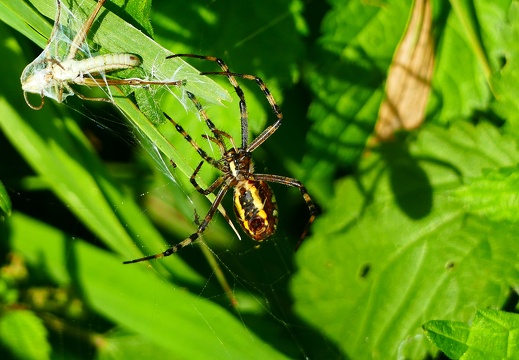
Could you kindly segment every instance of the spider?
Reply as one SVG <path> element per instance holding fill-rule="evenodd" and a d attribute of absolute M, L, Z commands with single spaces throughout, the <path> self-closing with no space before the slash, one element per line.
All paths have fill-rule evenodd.
<path fill-rule="evenodd" d="M 181 126 L 165 113 L 166 118 L 173 124 L 178 132 L 196 149 L 202 160 L 196 168 L 190 178 L 191 183 L 200 194 L 207 195 L 219 189 L 213 203 L 202 222 L 198 226 L 197 231 L 179 243 L 171 246 L 163 252 L 124 262 L 124 264 L 134 263 L 169 256 L 196 241 L 207 228 L 226 193 L 232 188 L 234 189 L 234 211 L 240 225 L 246 234 L 256 241 L 261 242 L 273 235 L 276 231 L 278 220 L 278 214 L 277 205 L 274 194 L 267 182 L 282 184 L 299 189 L 308 207 L 310 215 L 308 222 L 295 249 L 300 246 L 316 216 L 316 208 L 304 185 L 296 179 L 279 175 L 255 173 L 252 158 L 252 152 L 265 142 L 281 125 L 283 116 L 280 108 L 277 104 L 264 82 L 257 76 L 230 72 L 228 66 L 219 58 L 208 56 L 189 54 L 177 54 L 166 57 L 190 57 L 215 62 L 219 65 L 222 71 L 218 72 L 203 72 L 199 75 L 222 75 L 227 77 L 239 98 L 239 103 L 241 123 L 241 146 L 238 148 L 233 138 L 224 131 L 217 129 L 194 94 L 186 92 L 188 96 L 195 106 L 211 132 L 212 136 L 202 135 L 203 138 L 216 144 L 221 153 L 221 158 L 217 160 L 209 156 L 191 137 Z M 237 82 L 236 77 L 254 81 L 259 86 L 278 119 L 251 142 L 248 141 L 248 120 L 247 107 L 244 93 Z M 221 171 L 222 175 L 213 182 L 207 189 L 203 189 L 197 184 L 196 177 L 205 161 L 209 164 Z M 226 146 L 225 139 L 231 146 Z"/>

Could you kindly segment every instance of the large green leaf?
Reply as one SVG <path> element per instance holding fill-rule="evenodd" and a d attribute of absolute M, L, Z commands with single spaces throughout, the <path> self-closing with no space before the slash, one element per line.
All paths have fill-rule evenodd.
<path fill-rule="evenodd" d="M 396 144 L 381 146 L 379 154 L 373 153 L 362 162 L 359 177 L 341 180 L 336 187 L 336 199 L 329 205 L 329 210 L 316 225 L 317 233 L 300 252 L 297 258 L 299 269 L 292 284 L 297 312 L 332 338 L 348 356 L 357 359 L 369 359 L 375 357 L 394 358 L 398 355 L 410 358 L 422 358 L 430 348 L 421 335 L 421 325 L 430 319 L 469 320 L 475 308 L 502 306 L 510 290 L 519 284 L 517 229 L 517 224 L 469 215 L 470 207 L 464 207 L 464 198 L 453 197 L 453 192 L 468 179 L 482 174 L 482 169 L 508 167 L 519 162 L 519 152 L 512 139 L 502 136 L 490 125 L 482 124 L 476 127 L 458 124 L 447 131 L 429 125 L 407 146 Z M 488 187 L 478 192 L 487 196 L 499 193 L 502 188 Z"/>

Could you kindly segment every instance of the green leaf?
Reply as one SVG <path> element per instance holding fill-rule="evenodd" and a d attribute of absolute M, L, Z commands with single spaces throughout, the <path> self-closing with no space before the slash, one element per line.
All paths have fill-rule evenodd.
<path fill-rule="evenodd" d="M 22 1 L 18 2 L 2 0 L 0 3 L 0 19 L 10 26 L 29 38 L 39 46 L 43 48 L 47 42 L 47 38 L 51 31 L 52 27 L 44 18 L 43 16 L 27 3 Z"/>
<path fill-rule="evenodd" d="M 471 326 L 461 323 L 449 321 L 439 320 L 430 321 L 423 325 L 426 335 L 430 341 L 452 359 L 515 359 L 519 354 L 519 315 L 491 309 L 483 309 L 477 311 L 473 320 Z"/>
<path fill-rule="evenodd" d="M 419 359 L 432 350 L 420 335 L 420 325 L 429 320 L 443 318 L 458 321 L 468 321 L 475 307 L 501 307 L 510 289 L 519 282 L 516 254 L 519 250 L 516 235 L 519 228 L 514 224 L 492 221 L 469 215 L 452 194 L 467 178 L 481 174 L 484 168 L 500 168 L 516 164 L 519 160 L 519 153 L 510 138 L 501 135 L 487 123 L 475 127 L 460 123 L 447 131 L 430 125 L 425 127 L 414 141 L 384 145 L 361 161 L 358 178 L 346 178 L 337 183 L 335 199 L 328 206 L 328 210 L 316 223 L 315 234 L 297 254 L 298 271 L 292 283 L 296 311 L 307 321 L 313 324 L 337 343 L 349 358 L 368 359 L 373 357 L 394 358 L 398 355 Z"/>
<path fill-rule="evenodd" d="M 0 340 L 4 347 L 6 347 L 13 356 L 19 359 L 24 359 L 39 360 L 50 359 L 51 347 L 47 340 L 47 331 L 43 324 L 41 319 L 35 315 L 32 311 L 20 310 L 6 311 L 0 318 Z"/>
<path fill-rule="evenodd" d="M 432 320 L 423 325 L 423 328 L 428 339 L 441 350 L 451 359 L 459 359 L 467 351 L 468 347 L 466 344 L 470 334 L 470 329 L 468 325 L 462 322 L 448 321 L 442 321 Z"/>
<path fill-rule="evenodd" d="M 0 180 L 0 221 L 4 221 L 3 220 L 7 215 L 7 217 L 11 215 L 12 207 L 11 201 L 7 192 L 2 182 Z"/>
<path fill-rule="evenodd" d="M 517 167 L 511 168 L 494 169 L 483 172 L 481 176 L 467 179 L 467 184 L 457 189 L 454 194 L 465 208 L 469 212 L 483 217 L 487 217 L 494 221 L 508 221 L 515 222 L 519 221 L 519 214 L 516 212 L 519 207 L 519 198 L 517 194 L 519 187 L 519 172 Z"/>
<path fill-rule="evenodd" d="M 152 80 L 185 80 L 187 84 L 180 89 L 177 85 L 167 88 L 169 95 L 162 101 L 164 109 L 176 105 L 180 100 L 181 106 L 187 106 L 184 90 L 188 90 L 207 102 L 220 104 L 222 100 L 229 100 L 229 94 L 208 77 L 199 77 L 199 72 L 181 59 L 166 60 L 166 56 L 172 53 L 111 12 L 103 12 L 102 22 L 95 30 L 94 42 L 102 46 L 102 52 L 116 53 L 121 52 L 138 54 L 143 60 L 141 68 L 136 71 L 139 75 L 144 71 L 152 76 Z M 174 161 L 178 169 L 185 175 L 189 177 L 196 165 L 186 159 L 164 136 L 153 123 L 161 122 L 163 118 L 158 112 L 157 103 L 151 104 L 150 93 L 143 96 L 143 92 L 138 92 L 137 97 L 146 106 L 145 113 L 135 107 L 133 103 L 127 99 L 121 89 L 113 88 L 112 93 L 115 103 L 140 136 L 144 137 L 143 142 L 151 155 L 157 157 L 157 148 L 164 154 L 166 158 Z M 80 3 L 71 5 L 66 1 L 62 3 L 62 7 L 71 6 L 72 15 L 68 18 L 61 17 L 61 21 L 78 28 L 90 13 L 95 3 L 91 0 L 85 0 Z M 43 0 L 34 0 L 35 7 L 50 18 L 54 19 L 56 9 L 55 5 Z M 210 194 L 207 198 L 214 201 L 214 195 Z M 155 94 L 156 89 L 150 88 L 151 94 Z M 204 186 L 203 180 L 199 183 Z M 63 10 L 63 14 L 69 14 Z"/>
<path fill-rule="evenodd" d="M 150 20 L 152 0 L 109 0 L 106 5 L 110 7 L 114 5 L 123 9 L 125 15 L 129 15 L 133 20 L 138 22 L 150 37 L 153 37 L 153 29 Z M 121 16 L 124 18 L 126 16 Z"/>
<path fill-rule="evenodd" d="M 497 114 L 506 119 L 506 130 L 514 134 L 519 138 L 519 92 L 516 85 L 519 81 L 519 49 L 515 45 L 519 40 L 519 1 L 512 1 L 508 10 L 506 22 L 503 22 L 499 28 L 499 33 L 502 44 L 502 57 L 503 65 L 501 69 L 495 73 L 492 79 L 492 84 L 496 94 L 496 98 L 492 105 Z"/>
<path fill-rule="evenodd" d="M 136 89 L 134 93 L 136 101 L 138 105 L 140 111 L 154 124 L 161 124 L 164 120 L 164 116 L 156 101 L 154 96 L 151 92 L 146 89 Z"/>
<path fill-rule="evenodd" d="M 304 159 L 304 171 L 299 177 L 313 185 L 321 184 L 317 196 L 326 203 L 332 196 L 330 178 L 337 171 L 346 171 L 358 161 L 374 126 L 383 96 L 385 77 L 399 41 L 405 29 L 411 2 L 393 1 L 383 5 L 360 2 L 338 1 L 331 1 L 332 7 L 322 22 L 322 34 L 316 54 L 320 57 L 318 67 L 312 68 L 307 79 L 314 96 L 308 115 L 314 122 L 308 137 L 307 155 Z M 453 2 L 452 7 L 440 1 L 434 8 L 433 28 L 431 38 L 435 45 L 435 66 L 428 108 L 428 116 L 431 120 L 443 123 L 482 116 L 479 112 L 488 107 L 492 100 L 492 92 L 489 85 L 490 71 L 498 71 L 505 50 L 512 48 L 512 39 L 505 43 L 499 35 L 506 18 L 510 0 L 492 2 L 478 1 L 469 5 L 459 2 Z"/>

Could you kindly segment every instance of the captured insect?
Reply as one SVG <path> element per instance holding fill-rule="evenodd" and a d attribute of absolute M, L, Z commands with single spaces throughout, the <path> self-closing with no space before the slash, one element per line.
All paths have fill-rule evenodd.
<path fill-rule="evenodd" d="M 60 0 L 57 0 L 57 12 L 52 32 L 44 51 L 24 69 L 20 78 L 25 100 L 30 107 L 36 110 L 41 109 L 44 104 L 44 97 L 49 97 L 60 103 L 68 96 L 75 95 L 84 100 L 89 100 L 111 102 L 108 98 L 90 98 L 86 97 L 72 88 L 71 84 L 101 87 L 115 85 L 128 85 L 132 86 L 159 85 L 180 86 L 184 81 L 150 81 L 137 78 L 125 79 L 106 79 L 103 74 L 114 71 L 135 68 L 141 65 L 142 61 L 138 55 L 129 53 L 115 53 L 92 56 L 86 41 L 87 35 L 94 21 L 106 0 L 99 0 L 91 14 L 77 32 L 72 41 L 65 34 L 71 30 L 60 24 L 60 17 L 65 9 L 61 4 Z M 26 93 L 33 93 L 41 95 L 41 102 L 39 106 L 31 105 Z M 79 51 L 86 57 L 77 60 Z M 92 77 L 99 74 L 100 78 Z"/>
<path fill-rule="evenodd" d="M 255 241 L 261 242 L 273 235 L 276 231 L 278 220 L 278 210 L 274 194 L 267 182 L 277 183 L 298 188 L 309 209 L 310 217 L 298 243 L 296 249 L 300 246 L 316 216 L 317 210 L 305 187 L 299 180 L 279 175 L 255 173 L 252 158 L 252 152 L 265 142 L 281 125 L 283 116 L 280 108 L 277 104 L 264 82 L 257 76 L 230 72 L 229 68 L 221 59 L 214 57 L 190 54 L 178 54 L 167 57 L 189 57 L 216 62 L 223 71 L 217 72 L 203 72 L 199 75 L 221 75 L 227 77 L 239 98 L 241 125 L 241 146 L 238 148 L 233 138 L 227 132 L 217 129 L 194 94 L 187 92 L 188 96 L 195 106 L 211 132 L 212 136 L 202 135 L 203 138 L 216 144 L 221 154 L 221 159 L 211 158 L 192 138 L 184 129 L 169 116 L 165 115 L 178 131 L 196 150 L 202 159 L 191 176 L 190 181 L 197 191 L 203 195 L 207 195 L 218 190 L 216 197 L 204 219 L 198 226 L 197 231 L 181 242 L 168 248 L 164 252 L 124 262 L 126 264 L 169 256 L 196 241 L 207 228 L 226 193 L 232 188 L 234 189 L 234 211 L 239 223 L 244 231 Z M 254 81 L 259 86 L 270 105 L 277 118 L 275 122 L 264 130 L 252 142 L 248 142 L 248 119 L 247 106 L 244 93 L 237 82 L 236 77 Z M 202 189 L 198 184 L 196 177 L 205 161 L 209 164 L 222 172 L 221 176 L 217 179 L 206 189 Z"/>

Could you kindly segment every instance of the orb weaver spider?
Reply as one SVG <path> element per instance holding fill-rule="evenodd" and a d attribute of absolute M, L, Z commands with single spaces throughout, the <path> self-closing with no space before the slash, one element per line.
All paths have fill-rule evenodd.
<path fill-rule="evenodd" d="M 169 256 L 196 241 L 207 228 L 226 193 L 232 188 L 234 189 L 234 211 L 242 230 L 254 240 L 259 242 L 263 241 L 275 233 L 278 221 L 277 205 L 274 194 L 267 182 L 278 183 L 299 189 L 308 207 L 310 216 L 295 250 L 300 246 L 316 216 L 317 210 L 304 185 L 298 179 L 272 174 L 258 174 L 254 172 L 254 166 L 252 160 L 252 152 L 265 142 L 281 125 L 283 116 L 280 108 L 277 104 L 264 82 L 257 76 L 230 72 L 226 64 L 219 58 L 208 56 L 189 54 L 177 54 L 166 57 L 189 57 L 216 62 L 223 71 L 217 72 L 203 72 L 199 75 L 222 75 L 227 77 L 239 98 L 241 125 L 241 146 L 237 147 L 233 138 L 224 131 L 217 129 L 194 94 L 186 92 L 188 96 L 195 106 L 211 132 L 212 136 L 202 135 L 202 137 L 216 144 L 221 152 L 221 158 L 217 160 L 209 156 L 191 137 L 181 126 L 165 113 L 166 118 L 174 125 L 176 129 L 196 150 L 202 159 L 190 178 L 191 183 L 200 194 L 207 195 L 219 189 L 215 199 L 207 214 L 194 233 L 181 242 L 171 246 L 163 252 L 124 262 L 124 264 L 134 263 Z M 244 93 L 237 82 L 236 77 L 254 81 L 259 86 L 270 105 L 277 118 L 275 122 L 258 135 L 252 142 L 248 142 L 248 121 L 247 106 Z M 205 190 L 198 185 L 196 177 L 205 161 L 222 172 L 222 175 L 218 178 Z M 229 141 L 230 147 L 226 146 L 225 140 Z"/>

